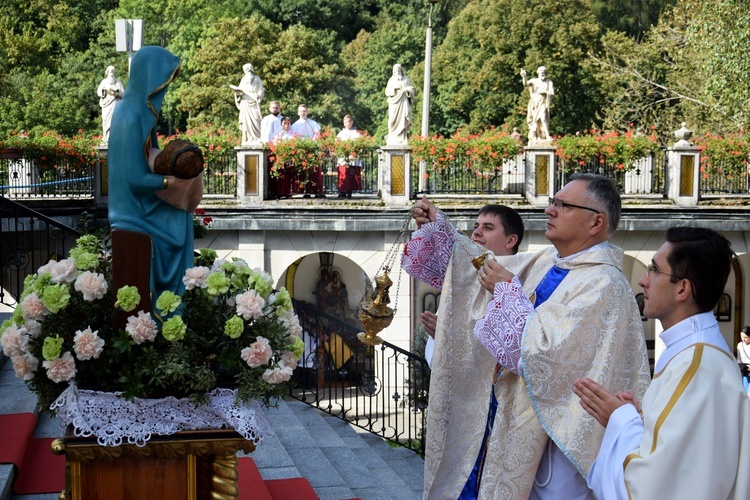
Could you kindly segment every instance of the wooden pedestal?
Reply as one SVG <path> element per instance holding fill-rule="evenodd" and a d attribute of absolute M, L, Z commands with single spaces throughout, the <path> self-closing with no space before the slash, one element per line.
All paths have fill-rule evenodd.
<path fill-rule="evenodd" d="M 168 436 L 153 436 L 143 448 L 127 444 L 115 447 L 101 447 L 94 437 L 82 438 L 73 436 L 72 429 L 68 428 L 66 436 L 53 442 L 53 452 L 66 455 L 66 490 L 59 497 L 65 500 L 123 500 L 148 499 L 161 500 L 236 499 L 238 495 L 237 451 L 252 452 L 256 446 L 232 430 L 185 431 Z"/>

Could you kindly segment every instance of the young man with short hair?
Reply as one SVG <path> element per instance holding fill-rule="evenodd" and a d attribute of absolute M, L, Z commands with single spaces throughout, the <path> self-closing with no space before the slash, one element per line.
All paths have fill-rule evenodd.
<path fill-rule="evenodd" d="M 666 241 L 656 253 L 639 283 L 644 289 L 644 316 L 660 320 L 665 330 L 659 335 L 667 347 L 656 363 L 654 379 L 644 395 L 641 414 L 635 396 L 629 392 L 612 393 L 589 378 L 575 380 L 573 389 L 584 409 L 606 428 L 604 440 L 588 477 L 588 484 L 600 499 L 750 499 L 750 403 L 743 389 L 737 364 L 721 333 L 712 311 L 722 294 L 731 269 L 732 252 L 729 241 L 717 232 L 706 228 L 674 227 L 666 232 Z"/>

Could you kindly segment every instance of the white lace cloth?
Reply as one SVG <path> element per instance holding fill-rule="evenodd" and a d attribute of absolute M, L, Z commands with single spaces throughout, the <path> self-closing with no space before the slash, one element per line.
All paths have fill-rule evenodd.
<path fill-rule="evenodd" d="M 218 388 L 207 394 L 207 403 L 197 406 L 188 399 L 169 397 L 161 399 L 135 399 L 129 402 L 118 392 L 103 392 L 78 389 L 72 382 L 51 406 L 66 426 L 72 424 L 76 437 L 88 437 L 94 435 L 101 446 L 118 446 L 124 443 L 145 446 L 153 434 L 168 435 L 187 430 L 198 430 L 224 428 L 232 428 L 246 439 L 260 445 L 265 436 L 272 433 L 271 428 L 256 400 L 242 405 L 235 402 L 236 390 Z"/>

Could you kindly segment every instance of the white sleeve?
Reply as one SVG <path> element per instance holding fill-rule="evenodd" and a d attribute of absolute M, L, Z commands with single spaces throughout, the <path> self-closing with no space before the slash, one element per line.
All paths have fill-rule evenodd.
<path fill-rule="evenodd" d="M 624 477 L 624 463 L 627 455 L 639 448 L 644 432 L 643 422 L 634 405 L 626 404 L 617 409 L 611 414 L 598 455 L 590 470 L 587 480 L 588 485 L 600 500 L 620 499 L 625 500 L 629 499 Z"/>
<path fill-rule="evenodd" d="M 434 339 L 430 336 L 428 336 L 427 341 L 425 347 L 424 356 L 427 362 L 429 367 L 432 368 L 432 362 L 434 350 Z"/>

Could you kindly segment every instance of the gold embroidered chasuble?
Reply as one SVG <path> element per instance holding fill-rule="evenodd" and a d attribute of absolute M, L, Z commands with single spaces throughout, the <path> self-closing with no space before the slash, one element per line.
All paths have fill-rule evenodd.
<path fill-rule="evenodd" d="M 554 246 L 538 253 L 495 258 L 518 277 L 529 296 L 554 264 L 570 271 L 546 302 L 528 317 L 524 329 L 521 350 L 524 378 L 504 370 L 494 388 L 499 405 L 486 456 L 479 497 L 483 499 L 528 498 L 548 437 L 552 438 L 585 478 L 598 451 L 604 429 L 581 408 L 572 390 L 573 380 L 587 375 L 612 391 L 632 389 L 640 400 L 649 384 L 649 365 L 639 312 L 632 289 L 621 271 L 623 253 L 622 249 L 606 244 L 564 261 L 558 259 Z M 425 499 L 457 499 L 477 457 L 485 427 L 495 361 L 473 334 L 474 324 L 483 317 L 492 295 L 480 286 L 468 254 L 458 243 L 454 250 L 445 278 L 437 327 L 430 389 L 425 468 Z"/>

